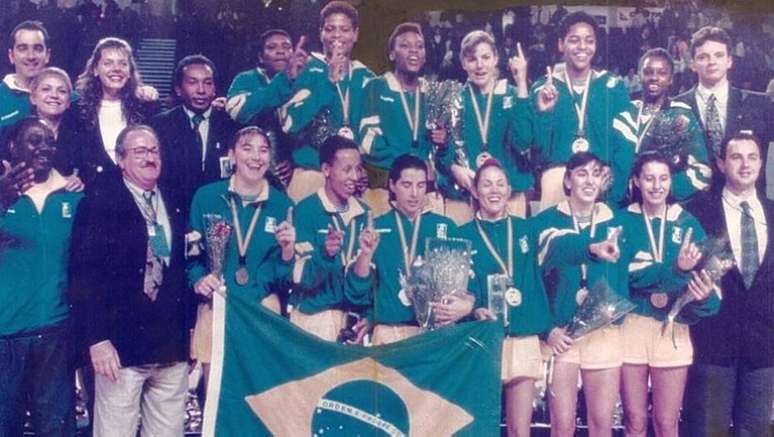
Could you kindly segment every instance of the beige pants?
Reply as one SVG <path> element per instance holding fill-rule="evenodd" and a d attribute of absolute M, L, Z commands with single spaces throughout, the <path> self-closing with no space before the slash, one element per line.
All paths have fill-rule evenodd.
<path fill-rule="evenodd" d="M 117 382 L 113 382 L 101 374 L 95 375 L 94 437 L 133 437 L 137 436 L 138 420 L 142 421 L 141 436 L 182 436 L 184 431 L 185 405 L 188 382 L 188 365 L 185 361 L 165 365 L 148 365 L 120 368 Z"/>
<path fill-rule="evenodd" d="M 191 337 L 191 350 L 190 355 L 192 360 L 197 360 L 202 363 L 210 363 L 212 351 L 212 319 L 213 315 L 211 303 L 200 303 L 197 309 L 197 317 L 193 333 Z M 270 294 L 261 301 L 262 305 L 271 311 L 280 314 L 280 303 L 277 294 Z"/>
<path fill-rule="evenodd" d="M 300 168 L 294 169 L 292 177 L 287 189 L 287 194 L 290 199 L 297 203 L 315 192 L 324 185 L 325 179 L 323 175 L 320 171 L 316 170 Z"/>
<path fill-rule="evenodd" d="M 540 211 L 553 207 L 566 199 L 564 192 L 564 185 L 563 183 L 565 171 L 565 166 L 559 166 L 550 168 L 543 172 L 540 180 L 541 188 Z"/>
<path fill-rule="evenodd" d="M 406 325 L 399 325 L 379 324 L 374 327 L 371 343 L 375 346 L 393 343 L 418 335 L 421 331 L 418 326 Z"/>
<path fill-rule="evenodd" d="M 290 313 L 290 322 L 307 332 L 315 335 L 318 337 L 328 341 L 336 341 L 341 330 L 344 327 L 346 319 L 344 311 L 338 310 L 326 310 L 312 314 L 306 314 L 296 310 Z"/>

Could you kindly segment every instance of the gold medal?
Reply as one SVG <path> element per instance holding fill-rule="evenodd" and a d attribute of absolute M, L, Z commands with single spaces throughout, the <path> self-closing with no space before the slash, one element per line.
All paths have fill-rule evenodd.
<path fill-rule="evenodd" d="M 571 148 L 572 146 L 572 149 L 573 153 L 586 152 L 589 150 L 590 145 L 587 139 L 583 137 L 577 137 L 573 142 Z"/>
<path fill-rule="evenodd" d="M 238 285 L 243 286 L 247 285 L 249 281 L 249 274 L 247 268 L 243 265 L 236 270 L 235 275 L 235 280 Z"/>
<path fill-rule="evenodd" d="M 509 287 L 505 294 L 505 299 L 509 306 L 517 307 L 521 305 L 522 301 L 522 295 L 521 291 L 514 287 Z"/>
<path fill-rule="evenodd" d="M 586 287 L 581 287 L 576 293 L 575 299 L 577 305 L 582 305 L 582 304 L 586 299 L 588 297 L 589 291 Z"/>
<path fill-rule="evenodd" d="M 476 158 L 476 167 L 479 168 L 484 164 L 487 160 L 492 159 L 492 155 L 490 153 L 486 152 L 481 152 Z"/>
<path fill-rule="evenodd" d="M 343 126 L 337 131 L 338 135 L 345 138 L 349 140 L 354 140 L 355 136 L 354 135 L 354 131 L 348 126 Z"/>
<path fill-rule="evenodd" d="M 650 295 L 650 301 L 652 305 L 656 308 L 661 309 L 666 307 L 669 299 L 667 293 L 654 293 Z"/>

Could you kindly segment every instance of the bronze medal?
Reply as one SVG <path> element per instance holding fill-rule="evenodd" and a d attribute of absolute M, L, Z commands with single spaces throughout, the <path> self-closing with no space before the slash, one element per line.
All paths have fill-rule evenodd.
<path fill-rule="evenodd" d="M 572 145 L 572 149 L 573 153 L 586 152 L 588 151 L 590 146 L 589 142 L 586 138 L 578 136 L 573 142 Z"/>
<path fill-rule="evenodd" d="M 505 295 L 505 299 L 508 305 L 513 307 L 517 307 L 521 305 L 522 301 L 522 295 L 521 291 L 514 287 L 507 288 Z"/>
<path fill-rule="evenodd" d="M 235 280 L 237 284 L 241 286 L 245 286 L 249 281 L 249 274 L 247 268 L 243 265 L 236 270 L 235 275 Z"/>
<path fill-rule="evenodd" d="M 653 293 L 650 297 L 650 301 L 652 305 L 656 308 L 661 309 L 666 307 L 669 299 L 667 293 Z"/>
<path fill-rule="evenodd" d="M 588 297 L 589 291 L 586 287 L 581 287 L 576 293 L 575 299 L 577 305 L 582 305 L 582 304 L 586 299 Z"/>
<path fill-rule="evenodd" d="M 350 140 L 354 140 L 355 136 L 354 135 L 354 131 L 348 126 L 342 126 L 338 131 L 338 135 L 345 138 Z"/>
<path fill-rule="evenodd" d="M 492 158 L 491 154 L 487 152 L 481 152 L 476 158 L 476 167 L 478 168 L 482 167 L 484 163 L 488 160 Z"/>

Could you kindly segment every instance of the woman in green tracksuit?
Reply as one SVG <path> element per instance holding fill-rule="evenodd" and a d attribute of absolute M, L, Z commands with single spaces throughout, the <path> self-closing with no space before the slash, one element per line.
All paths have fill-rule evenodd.
<path fill-rule="evenodd" d="M 497 160 L 490 158 L 479 166 L 473 181 L 472 192 L 478 206 L 475 218 L 460 229 L 460 236 L 473 242 L 473 268 L 475 275 L 469 287 L 476 295 L 476 308 L 474 312 L 477 318 L 500 318 L 506 321 L 506 316 L 493 314 L 488 307 L 489 282 L 494 283 L 499 279 L 507 280 L 504 305 L 507 311 L 506 336 L 502 350 L 501 378 L 504 385 L 508 434 L 512 436 L 529 436 L 535 381 L 542 376 L 542 360 L 538 336 L 550 328 L 550 316 L 545 291 L 537 265 L 537 238 L 529 221 L 509 215 L 508 206 L 511 190 L 506 171 Z"/>
<path fill-rule="evenodd" d="M 602 163 L 595 154 L 580 151 L 568 160 L 563 182 L 566 200 L 536 216 L 534 222 L 540 225 L 538 263 L 541 267 L 551 310 L 550 328 L 544 338 L 544 356 L 555 355 L 551 388 L 553 395 L 549 397 L 552 435 L 573 436 L 575 431 L 578 373 L 582 378 L 588 419 L 589 435 L 611 436 L 613 410 L 618 397 L 621 360 L 620 328 L 616 325 L 596 330 L 578 339 L 573 339 L 566 329 L 578 307 L 587 297 L 591 289 L 607 284 L 617 295 L 628 297 L 627 263 L 621 261 L 617 241 L 620 230 L 613 212 L 608 206 L 598 200 L 602 175 Z"/>
<path fill-rule="evenodd" d="M 693 351 L 687 325 L 718 312 L 719 300 L 713 290 L 713 280 L 704 270 L 699 273 L 692 271 L 701 257 L 699 249 L 692 241 L 704 240 L 704 231 L 696 219 L 677 204 L 670 204 L 672 177 L 672 169 L 668 158 L 657 153 L 647 152 L 638 157 L 633 167 L 632 176 L 637 201 L 620 214 L 620 222 L 626 231 L 624 244 L 628 251 L 630 296 L 637 308 L 626 317 L 621 333 L 623 340 L 622 397 L 624 404 L 626 435 L 645 436 L 647 432 L 648 412 L 648 380 L 650 376 L 653 399 L 653 419 L 656 435 L 677 436 L 678 419 L 689 366 L 692 362 Z M 678 316 L 674 325 L 674 332 L 663 332 L 662 326 L 676 298 L 686 289 L 696 300 L 685 307 Z"/>
<path fill-rule="evenodd" d="M 497 49 L 493 37 L 482 31 L 472 31 L 461 41 L 460 60 L 469 77 L 462 91 L 461 127 L 462 146 L 451 144 L 455 151 L 443 157 L 442 170 L 450 176 L 449 182 L 455 182 L 458 189 L 447 187 L 447 214 L 460 224 L 470 220 L 474 214 L 469 202 L 469 194 L 475 170 L 491 156 L 503 163 L 511 183 L 513 192 L 509 201 L 509 212 L 522 217 L 526 217 L 526 198 L 523 193 L 533 185 L 533 179 L 529 171 L 525 153 L 532 140 L 532 126 L 529 109 L 527 79 L 527 61 L 521 53 L 510 60 L 511 71 L 518 87 L 509 86 L 506 79 L 499 79 Z"/>
<path fill-rule="evenodd" d="M 187 236 L 189 261 L 188 270 L 189 281 L 196 293 L 208 299 L 224 285 L 228 293 L 235 293 L 251 296 L 276 313 L 280 313 L 280 301 L 278 293 L 289 285 L 294 258 L 295 229 L 292 224 L 292 202 L 282 193 L 271 187 L 266 180 L 266 172 L 271 162 L 271 150 L 267 135 L 258 127 L 248 126 L 237 132 L 230 146 L 228 157 L 237 170 L 230 179 L 216 182 L 201 187 L 194 196 L 190 213 L 190 225 L 192 232 Z M 211 249 L 206 245 L 207 226 L 206 217 L 209 213 L 219 215 L 232 226 L 226 248 L 222 274 L 218 276 L 208 271 L 206 252 Z M 205 364 L 205 379 L 211 352 L 211 333 L 212 313 L 211 306 L 205 301 L 199 306 L 192 344 L 191 357 Z"/>

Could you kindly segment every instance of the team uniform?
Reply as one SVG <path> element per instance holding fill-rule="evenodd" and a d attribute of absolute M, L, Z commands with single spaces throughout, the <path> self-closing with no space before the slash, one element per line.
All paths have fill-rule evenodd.
<path fill-rule="evenodd" d="M 339 211 L 333 203 L 329 200 L 324 188 L 320 188 L 317 193 L 306 198 L 295 209 L 297 237 L 296 250 L 296 260 L 293 272 L 293 289 L 289 301 L 293 308 L 289 320 L 305 330 L 329 341 L 335 341 L 345 322 L 345 311 L 352 309 L 360 310 L 366 307 L 371 283 L 370 278 L 360 278 L 356 275 L 347 273 L 359 249 L 359 236 L 367 221 L 367 207 L 353 196 L 349 198 L 345 211 Z M 342 231 L 344 238 L 339 252 L 333 257 L 329 257 L 325 251 L 325 239 L 329 228 Z"/>
<path fill-rule="evenodd" d="M 0 129 L 12 125 L 17 121 L 31 114 L 32 110 L 29 98 L 30 90 L 18 87 L 15 82 L 16 74 L 9 74 L 5 76 L 0 84 Z"/>
<path fill-rule="evenodd" d="M 426 92 L 427 83 L 423 78 L 419 79 L 416 91 L 402 91 L 402 86 L 394 73 L 388 72 L 383 75 L 368 80 L 365 85 L 362 116 L 358 129 L 362 154 L 369 178 L 369 188 L 363 197 L 377 215 L 390 209 L 388 187 L 389 171 L 395 159 L 404 154 L 411 154 L 434 165 L 436 161 L 425 120 L 427 109 L 423 103 L 423 96 Z M 447 147 L 436 151 L 442 156 L 449 152 Z"/>
<path fill-rule="evenodd" d="M 279 109 L 283 132 L 293 135 L 295 144 L 291 155 L 296 166 L 288 193 L 291 198 L 297 201 L 313 193 L 325 183 L 319 171 L 320 165 L 318 153 L 319 144 L 315 144 L 319 137 L 337 133 L 351 133 L 357 143 L 357 129 L 360 123 L 362 103 L 365 95 L 364 87 L 366 80 L 375 75 L 360 61 L 351 61 L 349 74 L 341 79 L 338 87 L 329 80 L 328 67 L 324 54 L 312 53 L 304 69 L 293 83 L 291 98 Z"/>
<path fill-rule="evenodd" d="M 567 326 L 584 296 L 583 288 L 590 290 L 600 281 L 605 281 L 615 293 L 623 297 L 628 297 L 628 263 L 621 259 L 615 264 L 598 260 L 592 257 L 588 250 L 589 243 L 605 240 L 619 225 L 611 209 L 603 203 L 595 203 L 591 222 L 585 226 L 576 224 L 567 201 L 563 201 L 556 206 L 540 213 L 533 220 L 540 226 L 539 237 L 538 265 L 542 267 L 551 313 L 551 325 L 547 332 L 554 328 Z M 593 332 L 576 341 L 570 350 L 556 357 L 557 361 L 579 364 L 581 369 L 601 369 L 619 367 L 622 363 L 620 330 L 616 324 Z M 551 353 L 544 347 L 544 355 Z"/>
<path fill-rule="evenodd" d="M 531 92 L 531 107 L 534 112 L 534 131 L 535 141 L 540 153 L 539 161 L 542 168 L 541 187 L 542 193 L 541 210 L 554 205 L 564 198 L 561 186 L 561 182 L 564 172 L 564 163 L 575 153 L 588 150 L 611 164 L 625 158 L 632 150 L 628 147 L 623 147 L 611 140 L 610 134 L 614 117 L 630 107 L 630 100 L 625 86 L 620 78 L 605 71 L 590 71 L 585 107 L 583 103 L 583 90 L 574 88 L 571 95 L 567 82 L 564 64 L 558 64 L 553 71 L 553 81 L 558 94 L 555 106 L 551 111 L 541 112 L 536 109 L 537 95 L 547 81 L 545 77 L 536 81 Z M 628 175 L 628 171 L 624 174 L 619 173 L 622 169 L 615 167 L 611 168 L 614 180 L 625 180 Z M 579 108 L 584 108 L 585 112 L 582 133 L 579 125 Z"/>
<path fill-rule="evenodd" d="M 514 291 L 506 292 L 508 324 L 505 328 L 507 336 L 503 343 L 501 371 L 501 378 L 505 383 L 517 377 L 540 378 L 542 369 L 542 358 L 538 336 L 551 328 L 550 313 L 547 298 L 537 261 L 538 245 L 533 223 L 514 216 L 510 216 L 496 221 L 488 221 L 478 218 L 460 228 L 460 237 L 470 240 L 475 251 L 473 258 L 473 268 L 475 275 L 469 287 L 476 295 L 476 308 L 488 308 L 488 276 L 495 274 L 510 274 L 499 262 L 508 263 L 508 248 L 512 248 L 513 266 L 512 270 Z M 483 236 L 488 239 L 500 260 L 488 248 Z"/>
<path fill-rule="evenodd" d="M 389 343 L 413 336 L 420 332 L 411 303 L 403 293 L 399 278 L 406 275 L 406 271 L 418 257 L 424 257 L 425 242 L 427 238 L 445 238 L 455 236 L 456 227 L 452 221 L 446 217 L 427 211 L 418 215 L 413 221 L 396 209 L 392 209 L 374 220 L 374 228 L 388 231 L 381 235 L 379 244 L 372 260 L 375 266 L 371 273 L 372 288 L 361 290 L 367 292 L 368 305 L 373 307 L 370 316 L 375 325 L 372 340 L 375 345 Z M 349 276 L 355 276 L 350 271 Z"/>
<path fill-rule="evenodd" d="M 226 220 L 232 227 L 225 253 L 223 272 L 227 294 L 237 293 L 262 302 L 266 307 L 280 313 L 280 296 L 289 286 L 293 262 L 282 260 L 280 248 L 275 239 L 275 229 L 287 216 L 287 210 L 293 204 L 284 194 L 271 187 L 268 183 L 256 199 L 245 202 L 234 192 L 232 179 L 219 181 L 201 187 L 193 197 L 189 222 L 193 232 L 187 236 L 187 252 L 189 256 L 188 277 L 191 286 L 208 273 L 206 236 L 208 231 L 206 218 L 207 214 L 216 214 Z M 211 306 L 206 302 L 199 305 L 191 352 L 192 358 L 209 363 L 211 352 L 211 332 L 212 314 Z M 239 242 L 236 233 L 237 221 L 247 244 L 244 260 L 240 262 Z M 247 270 L 247 281 L 243 281 L 237 273 L 241 266 Z M 249 228 L 255 220 L 253 235 L 248 239 Z M 234 219 L 233 208 L 236 209 L 238 220 Z"/>
<path fill-rule="evenodd" d="M 646 220 L 639 204 L 635 203 L 619 213 L 621 224 L 626 231 L 622 246 L 628 251 L 630 299 L 637 307 L 627 315 L 622 327 L 624 364 L 646 364 L 652 367 L 667 367 L 686 366 L 692 364 L 693 348 L 690 339 L 688 325 L 696 322 L 702 317 L 712 316 L 718 312 L 720 304 L 718 296 L 714 292 L 707 300 L 689 303 L 678 316 L 674 325 L 674 346 L 671 332 L 662 333 L 662 325 L 676 299 L 686 288 L 691 276 L 678 270 L 676 263 L 682 243 L 688 229 L 693 229 L 693 241 L 700 242 L 705 238 L 704 231 L 698 221 L 678 204 L 669 205 L 663 222 L 661 217 L 654 217 Z"/>
<path fill-rule="evenodd" d="M 614 149 L 622 151 L 611 164 L 614 174 L 624 176 L 615 179 L 607 200 L 614 205 L 621 205 L 626 198 L 628 187 L 628 177 L 637 154 L 656 149 L 659 145 L 651 130 L 664 120 L 675 120 L 672 124 L 675 134 L 686 137 L 684 148 L 678 153 L 667 157 L 673 160 L 672 197 L 679 202 L 688 201 L 696 192 L 709 190 L 712 177 L 712 171 L 707 152 L 704 133 L 690 106 L 681 102 L 669 101 L 658 113 L 648 116 L 643 113 L 643 101 L 635 100 L 629 108 L 617 115 L 613 121 L 613 135 Z"/>
<path fill-rule="evenodd" d="M 442 171 L 449 183 L 444 189 L 444 195 L 453 201 L 469 202 L 469 194 L 456 187 L 450 171 L 451 165 L 455 164 L 470 168 L 474 173 L 487 157 L 496 158 L 502 165 L 507 175 L 514 193 L 521 193 L 532 187 L 534 180 L 530 170 L 528 161 L 529 147 L 533 140 L 533 130 L 528 98 L 517 98 L 517 90 L 504 79 L 496 81 L 489 104 L 489 95 L 481 92 L 479 88 L 468 81 L 462 91 L 462 134 L 463 147 L 456 150 L 453 138 L 449 140 L 452 153 L 447 153 L 443 159 Z M 472 207 L 468 211 L 462 214 L 460 222 L 466 222 L 472 218 Z M 525 211 L 518 211 L 522 216 Z M 526 199 L 521 202 L 525 205 Z"/>

